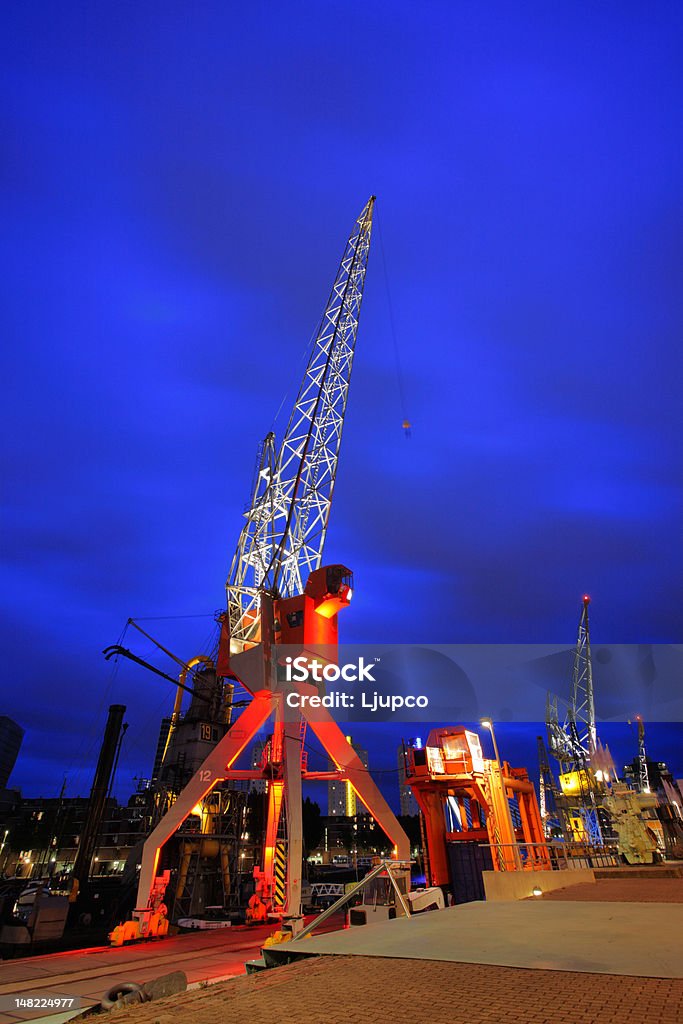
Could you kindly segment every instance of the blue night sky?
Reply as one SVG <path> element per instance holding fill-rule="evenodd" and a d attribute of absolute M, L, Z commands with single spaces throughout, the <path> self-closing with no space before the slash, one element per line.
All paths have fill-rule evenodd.
<path fill-rule="evenodd" d="M 320 316 L 347 234 L 370 193 L 378 193 L 377 217 L 326 557 L 354 568 L 357 594 L 341 625 L 345 641 L 573 643 L 582 593 L 591 593 L 593 637 L 605 643 L 680 643 L 683 568 L 681 351 L 683 8 L 676 3 L 357 3 L 40 2 L 3 4 L 1 212 L 4 296 L 3 687 L 0 709 L 26 727 L 28 736 L 11 782 L 28 794 L 55 793 L 67 771 L 69 794 L 86 793 L 108 703 L 126 703 L 129 725 L 117 791 L 128 792 L 134 775 L 148 775 L 160 714 L 170 711 L 172 687 L 127 663 L 113 672 L 99 652 L 117 639 L 127 618 L 173 616 L 146 625 L 182 657 L 194 656 L 210 636 L 248 495 L 256 447 L 299 381 L 305 346 Z M 395 764 L 391 740 L 380 729 L 370 763 Z M 144 656 L 151 649 L 129 633 L 126 639 Z M 676 752 L 669 725 L 660 748 Z M 410 440 L 401 431 L 404 409 L 413 426 Z"/>

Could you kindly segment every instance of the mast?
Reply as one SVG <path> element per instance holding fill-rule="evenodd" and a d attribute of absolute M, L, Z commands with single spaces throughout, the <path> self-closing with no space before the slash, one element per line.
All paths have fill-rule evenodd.
<path fill-rule="evenodd" d="M 596 747 L 596 734 L 594 700 L 588 607 L 590 602 L 590 597 L 584 594 L 583 599 L 574 659 L 571 701 L 569 711 L 569 724 L 576 751 L 576 762 L 589 761 Z"/>
<path fill-rule="evenodd" d="M 574 773 L 578 790 L 576 811 L 582 820 L 586 837 L 591 844 L 597 846 L 603 845 L 603 840 L 596 796 L 595 781 L 591 766 L 591 759 L 596 750 L 597 739 L 596 732 L 588 607 L 591 598 L 584 594 L 573 663 L 571 696 L 561 725 L 558 697 L 547 694 L 546 721 L 549 748 L 554 757 L 558 760 L 563 777 Z"/>
<path fill-rule="evenodd" d="M 644 723 L 641 715 L 637 715 L 636 720 L 638 724 L 638 788 L 641 793 L 650 793 L 650 785 L 645 744 L 645 732 Z"/>
<path fill-rule="evenodd" d="M 111 786 L 122 733 L 128 727 L 122 722 L 127 707 L 117 704 L 109 707 L 107 721 L 87 808 L 85 821 L 82 830 L 72 873 L 75 894 L 87 881 L 89 876 L 106 807 L 107 797 Z"/>

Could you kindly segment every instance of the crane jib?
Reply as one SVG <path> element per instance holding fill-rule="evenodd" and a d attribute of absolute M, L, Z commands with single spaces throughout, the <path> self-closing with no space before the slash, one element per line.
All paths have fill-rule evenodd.
<path fill-rule="evenodd" d="M 347 242 L 318 330 L 281 446 L 276 452 L 274 435 L 270 433 L 261 445 L 252 490 L 252 495 L 227 583 L 229 635 L 237 649 L 258 639 L 260 594 L 264 590 L 285 597 L 301 594 L 309 574 L 321 566 L 347 402 L 369 251 L 375 196 L 371 197 L 362 211 Z"/>

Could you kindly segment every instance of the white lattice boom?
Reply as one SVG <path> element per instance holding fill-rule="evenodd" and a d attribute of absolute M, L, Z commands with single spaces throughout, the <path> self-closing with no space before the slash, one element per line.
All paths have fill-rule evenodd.
<path fill-rule="evenodd" d="M 353 361 L 370 243 L 374 195 L 364 208 L 347 243 L 325 311 L 312 346 L 310 357 L 281 447 L 276 451 L 274 434 L 270 433 L 261 446 L 252 497 L 227 583 L 231 649 L 234 654 L 259 639 L 259 595 L 263 590 L 283 598 L 302 593 L 309 573 L 320 567 L 331 505 Z"/>
<path fill-rule="evenodd" d="M 560 721 L 558 698 L 548 694 L 546 710 L 546 721 L 550 751 L 560 763 L 562 773 L 576 772 L 580 790 L 580 811 L 587 841 L 596 846 L 604 844 L 590 768 L 597 741 L 595 719 L 588 607 L 590 602 L 588 595 L 584 595 L 574 656 L 571 699 L 566 708 L 563 725 Z"/>
<path fill-rule="evenodd" d="M 572 696 L 570 710 L 571 720 L 566 721 L 565 726 L 573 737 L 576 749 L 577 761 L 589 763 L 596 746 L 596 733 L 589 622 L 588 609 L 590 598 L 585 594 L 579 625 L 574 661 L 572 688 Z"/>
<path fill-rule="evenodd" d="M 588 766 L 596 746 L 596 732 L 588 608 L 591 599 L 584 595 L 578 630 L 577 642 L 574 655 L 571 698 L 564 715 L 564 723 L 560 724 L 558 698 L 548 694 L 546 718 L 551 753 L 561 762 L 563 771 L 575 771 Z"/>

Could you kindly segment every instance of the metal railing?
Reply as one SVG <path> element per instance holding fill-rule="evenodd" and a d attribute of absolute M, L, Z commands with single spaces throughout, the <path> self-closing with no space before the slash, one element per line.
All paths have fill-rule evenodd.
<path fill-rule="evenodd" d="M 411 861 L 382 860 L 379 864 L 328 908 L 319 915 L 302 930 L 292 937 L 296 940 L 303 939 L 309 935 L 326 920 L 339 910 L 361 891 L 365 888 L 367 884 L 384 872 L 387 874 L 396 897 L 397 901 L 406 917 L 411 917 L 409 900 L 400 890 L 395 876 L 410 870 Z"/>
<path fill-rule="evenodd" d="M 503 854 L 506 847 L 511 850 L 516 866 L 514 870 L 532 871 L 537 870 L 568 870 L 586 868 L 618 866 L 621 862 L 615 845 L 607 844 L 600 846 L 578 843 L 546 842 L 548 843 L 526 843 L 504 844 L 493 843 L 481 844 L 491 849 L 497 855 L 499 863 L 503 862 Z"/>

